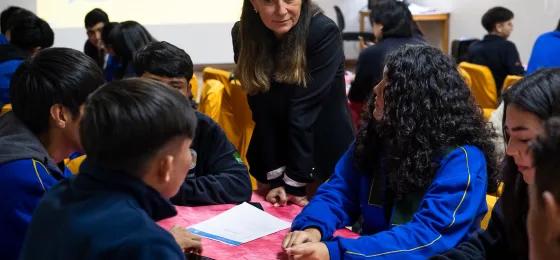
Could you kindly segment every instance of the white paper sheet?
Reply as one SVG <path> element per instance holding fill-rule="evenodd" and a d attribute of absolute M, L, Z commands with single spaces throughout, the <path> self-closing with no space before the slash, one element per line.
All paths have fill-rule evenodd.
<path fill-rule="evenodd" d="M 259 238 L 279 231 L 290 227 L 291 223 L 277 218 L 245 202 L 228 210 L 207 220 L 191 226 L 187 229 L 192 233 L 228 244 L 236 246 Z"/>

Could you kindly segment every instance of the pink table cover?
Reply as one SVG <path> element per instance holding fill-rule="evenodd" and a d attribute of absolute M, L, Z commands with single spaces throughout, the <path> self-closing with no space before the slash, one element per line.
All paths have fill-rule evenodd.
<path fill-rule="evenodd" d="M 238 260 L 245 259 L 288 259 L 281 246 L 284 236 L 288 233 L 289 229 L 283 230 L 238 246 L 233 246 L 209 239 L 202 238 L 203 250 L 203 255 L 217 260 L 226 259 L 234 259 Z M 235 206 L 231 204 L 193 207 L 175 206 L 178 212 L 177 216 L 157 222 L 159 225 L 168 230 L 175 225 L 186 227 L 201 222 L 210 218 Z M 252 201 L 261 203 L 265 211 L 281 219 L 291 222 L 302 208 L 293 204 L 283 207 L 274 207 L 259 195 L 253 192 Z M 358 237 L 358 235 L 346 229 L 340 229 L 334 235 L 352 238 Z"/>

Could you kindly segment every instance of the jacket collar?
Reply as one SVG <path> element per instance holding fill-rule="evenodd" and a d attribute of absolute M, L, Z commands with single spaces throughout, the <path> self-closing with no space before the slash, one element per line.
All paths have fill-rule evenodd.
<path fill-rule="evenodd" d="M 505 40 L 505 39 L 497 35 L 492 34 L 489 34 L 485 35 L 483 40 L 488 41 L 494 41 L 501 40 Z"/>
<path fill-rule="evenodd" d="M 139 179 L 131 176 L 121 171 L 107 170 L 87 159 L 86 159 L 80 167 L 80 174 L 77 178 L 77 185 L 83 186 L 88 189 L 112 191 L 125 193 L 133 197 L 141 208 L 155 221 L 157 221 L 171 217 L 177 214 L 175 207 L 156 190 L 149 186 Z"/>

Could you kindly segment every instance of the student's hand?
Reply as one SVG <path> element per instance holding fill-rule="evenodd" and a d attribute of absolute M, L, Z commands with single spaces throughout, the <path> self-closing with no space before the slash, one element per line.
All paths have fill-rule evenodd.
<path fill-rule="evenodd" d="M 304 243 L 315 242 L 320 242 L 321 238 L 321 234 L 319 230 L 316 228 L 309 228 L 302 231 L 293 231 L 287 234 L 283 241 L 282 246 L 285 249 L 293 247 Z"/>
<path fill-rule="evenodd" d="M 286 249 L 286 253 L 288 254 L 289 259 L 298 260 L 329 260 L 330 258 L 329 252 L 327 247 L 324 243 L 320 242 L 311 242 L 302 244 Z"/>
<path fill-rule="evenodd" d="M 306 196 L 296 196 L 287 194 L 284 188 L 285 187 L 278 187 L 269 191 L 266 196 L 266 200 L 271 203 L 276 207 L 280 206 L 284 206 L 288 204 L 288 202 L 290 202 L 297 205 L 302 207 L 307 205 L 309 202 Z"/>
<path fill-rule="evenodd" d="M 203 252 L 202 251 L 201 238 L 187 231 L 186 228 L 178 226 L 173 226 L 170 232 L 173 236 L 181 248 L 186 252 L 199 254 Z"/>

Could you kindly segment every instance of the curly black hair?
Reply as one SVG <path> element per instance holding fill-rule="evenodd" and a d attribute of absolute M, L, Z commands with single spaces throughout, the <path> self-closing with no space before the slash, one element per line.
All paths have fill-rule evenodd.
<path fill-rule="evenodd" d="M 410 192 L 424 192 L 431 183 L 439 166 L 437 159 L 444 155 L 449 149 L 464 145 L 472 145 L 482 150 L 486 158 L 489 191 L 496 191 L 497 183 L 496 158 L 494 145 L 491 140 L 494 136 L 491 125 L 485 121 L 468 88 L 460 75 L 454 62 L 439 50 L 430 46 L 406 45 L 395 51 L 386 58 L 386 71 L 384 77 L 386 84 L 384 95 L 385 104 L 382 121 L 377 122 L 372 116 L 374 107 L 375 95 L 369 101 L 368 112 L 364 114 L 362 128 L 358 134 L 355 150 L 355 165 L 365 173 L 374 175 L 381 163 L 388 174 L 389 187 L 397 199 Z"/>

